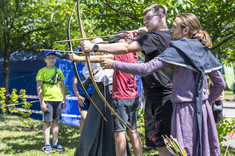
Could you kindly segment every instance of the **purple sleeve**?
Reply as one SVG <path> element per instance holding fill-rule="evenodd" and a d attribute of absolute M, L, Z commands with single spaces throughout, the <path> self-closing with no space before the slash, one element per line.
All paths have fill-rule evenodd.
<path fill-rule="evenodd" d="M 213 86 L 209 95 L 208 100 L 210 104 L 214 102 L 221 94 L 226 86 L 225 82 L 221 73 L 219 73 L 221 72 L 217 70 L 215 71 L 214 71 L 208 74 L 208 75 L 210 78 L 213 84 Z"/>
<path fill-rule="evenodd" d="M 166 66 L 168 64 L 164 62 L 163 62 L 156 58 L 155 58 L 150 61 L 145 63 L 138 64 L 136 63 L 126 63 L 118 61 L 114 61 L 113 67 L 115 70 L 119 70 L 124 72 L 129 73 L 136 75 L 139 75 L 143 77 L 148 75 Z"/>

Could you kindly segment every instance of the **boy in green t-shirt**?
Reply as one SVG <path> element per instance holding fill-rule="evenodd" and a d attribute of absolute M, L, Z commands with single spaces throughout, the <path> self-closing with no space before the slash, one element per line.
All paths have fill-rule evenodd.
<path fill-rule="evenodd" d="M 63 74 L 61 70 L 56 68 L 55 69 L 56 57 L 56 53 L 53 51 L 46 51 L 44 54 L 44 60 L 47 66 L 39 70 L 37 76 L 36 75 L 37 87 L 37 91 L 40 103 L 41 109 L 43 112 L 43 118 L 44 122 L 43 129 L 44 140 L 45 142 L 44 151 L 45 153 L 49 153 L 53 152 L 52 148 L 58 151 L 65 151 L 65 148 L 61 146 L 58 142 L 59 126 L 58 122 L 61 118 L 61 110 L 65 108 L 66 105 L 65 100 L 65 89 L 63 80 L 65 79 Z M 51 149 L 51 146 L 49 141 L 50 131 L 50 126 L 52 122 L 53 145 Z"/>

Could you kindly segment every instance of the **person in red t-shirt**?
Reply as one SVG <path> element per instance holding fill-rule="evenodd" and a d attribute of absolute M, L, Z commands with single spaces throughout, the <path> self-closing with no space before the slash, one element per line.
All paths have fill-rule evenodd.
<path fill-rule="evenodd" d="M 113 107 L 115 111 L 124 121 L 126 123 L 132 128 L 133 132 L 133 133 L 128 130 L 127 131 L 128 137 L 129 135 L 134 150 L 134 154 L 135 156 L 140 155 L 142 155 L 142 147 L 141 140 L 137 131 L 137 108 L 139 104 L 139 96 L 135 82 L 135 75 L 115 70 L 113 76 L 113 92 L 112 96 L 113 100 Z M 120 122 L 117 118 L 114 118 L 114 132 L 116 152 L 116 155 L 121 155 L 125 152 L 126 148 L 126 140 L 125 136 L 126 132 L 126 126 Z M 126 62 L 131 63 L 137 63 L 138 59 L 138 54 L 135 52 L 131 53 L 130 53 L 119 55 L 114 55 L 114 59 L 118 61 Z M 127 42 L 127 40 L 125 40 L 126 36 L 126 35 L 122 36 L 115 36 L 115 38 L 108 43 L 120 43 Z M 126 34 L 126 31 L 120 31 L 116 34 Z"/>
<path fill-rule="evenodd" d="M 120 122 L 118 118 L 114 117 L 114 131 L 115 143 L 116 155 L 124 155 L 126 150 L 127 145 L 126 138 L 126 131 L 130 138 L 134 152 L 134 156 L 142 156 L 142 146 L 140 137 L 137 131 L 137 108 L 139 104 L 139 96 L 135 82 L 135 75 L 126 73 L 119 71 L 115 70 L 113 76 L 113 91 L 112 95 L 113 101 L 113 107 L 115 111 L 122 119 L 126 123 L 132 128 L 132 132 L 126 128 L 124 124 Z M 133 63 L 137 63 L 138 58 L 138 54 L 135 52 L 126 54 L 118 55 L 110 55 L 112 54 L 97 56 L 91 56 L 90 58 L 91 62 L 96 62 L 94 63 L 100 62 L 105 59 L 113 59 L 124 62 Z M 126 31 L 122 30 L 124 31 L 119 31 L 113 40 L 109 41 L 109 43 L 120 43 L 127 42 L 126 37 Z M 70 60 L 77 62 L 81 61 L 85 61 L 85 56 L 78 56 L 74 54 L 70 54 Z M 117 35 L 119 34 L 125 34 L 123 35 Z"/>

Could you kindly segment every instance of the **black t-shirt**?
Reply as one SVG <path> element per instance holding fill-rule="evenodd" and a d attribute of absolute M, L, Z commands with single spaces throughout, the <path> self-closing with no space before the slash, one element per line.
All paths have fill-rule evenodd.
<path fill-rule="evenodd" d="M 169 31 L 160 31 L 158 32 L 151 32 L 145 35 L 139 39 L 137 41 L 143 49 L 144 50 L 143 52 L 145 56 L 145 62 L 147 62 L 151 60 L 161 53 L 167 48 L 168 48 L 170 43 L 172 39 L 171 35 Z M 170 81 L 166 79 L 163 75 L 158 72 L 154 72 L 154 73 L 142 78 L 143 87 L 145 95 L 149 98 L 162 98 L 171 94 L 172 92 L 172 85 Z"/>

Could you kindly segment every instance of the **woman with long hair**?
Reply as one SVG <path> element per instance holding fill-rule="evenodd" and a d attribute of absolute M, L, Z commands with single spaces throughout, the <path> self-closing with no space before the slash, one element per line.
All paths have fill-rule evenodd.
<path fill-rule="evenodd" d="M 211 105 L 221 93 L 225 87 L 225 83 L 219 70 L 221 65 L 209 50 L 212 48 L 212 43 L 207 32 L 202 30 L 200 22 L 194 14 L 190 13 L 185 13 L 177 16 L 172 26 L 171 33 L 174 41 L 170 42 L 170 47 L 168 48 L 154 59 L 146 63 L 140 64 L 133 64 L 110 60 L 104 60 L 102 64 L 103 68 L 112 68 L 129 73 L 145 76 L 156 71 L 161 71 L 162 74 L 172 80 L 173 88 L 171 100 L 174 104 L 174 108 L 172 117 L 171 130 L 172 135 L 177 138 L 179 144 L 188 156 L 209 156 L 211 155 L 215 156 L 220 155 L 220 150 L 218 137 L 214 119 L 210 103 Z M 214 85 L 209 95 L 207 95 L 207 75 L 209 76 Z"/>

